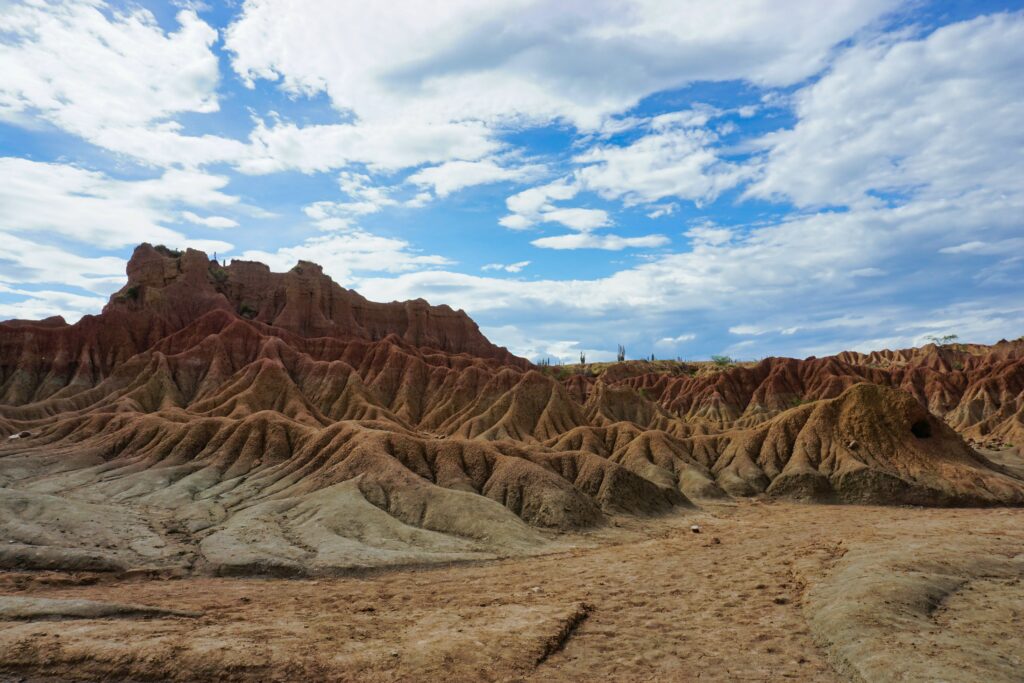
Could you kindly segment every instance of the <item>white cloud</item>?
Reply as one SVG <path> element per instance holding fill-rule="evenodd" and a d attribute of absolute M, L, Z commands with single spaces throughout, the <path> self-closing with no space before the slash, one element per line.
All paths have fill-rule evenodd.
<path fill-rule="evenodd" d="M 438 197 L 444 197 L 466 187 L 503 181 L 523 182 L 536 177 L 546 170 L 541 165 L 524 165 L 516 167 L 501 166 L 490 159 L 477 161 L 450 161 L 440 165 L 421 169 L 407 178 L 407 182 L 422 187 L 430 187 Z"/>
<path fill-rule="evenodd" d="M 542 212 L 539 219 L 545 222 L 552 222 L 559 223 L 574 230 L 587 231 L 609 226 L 611 221 L 606 211 L 598 209 L 570 208 L 556 208 Z"/>
<path fill-rule="evenodd" d="M 325 231 L 341 231 L 355 228 L 355 217 L 381 212 L 385 207 L 399 205 L 399 201 L 390 196 L 392 188 L 375 185 L 368 175 L 344 171 L 338 175 L 339 189 L 349 197 L 351 201 L 338 202 L 326 201 L 318 201 L 304 207 L 303 212 L 312 219 L 319 229 Z"/>
<path fill-rule="evenodd" d="M 877 305 L 859 272 L 885 259 L 919 255 L 922 243 L 940 244 L 963 231 L 982 231 L 1007 220 L 1007 214 L 1024 215 L 1024 206 L 993 203 L 989 194 L 982 192 L 951 202 L 946 200 L 836 213 L 811 214 L 751 229 L 727 242 L 694 244 L 690 251 L 660 255 L 647 262 L 605 277 L 587 280 L 515 280 L 484 278 L 445 271 L 410 273 L 389 279 L 366 278 L 358 286 L 367 296 L 393 299 L 421 297 L 454 303 L 472 313 L 515 311 L 537 315 L 540 310 L 558 311 L 560 315 L 586 315 L 626 310 L 639 317 L 688 311 L 727 311 L 737 319 L 749 313 L 798 309 L 808 315 L 810 306 L 844 308 L 846 296 L 864 296 L 864 306 Z M 600 233 L 576 233 L 534 241 L 535 246 L 554 248 L 581 248 L 609 246 Z M 897 280 L 886 278 L 882 284 L 890 289 L 927 283 L 928 263 L 906 260 Z"/>
<path fill-rule="evenodd" d="M 943 248 L 939 250 L 940 253 L 949 254 L 992 255 L 1002 255 L 1020 252 L 1024 247 L 1024 238 L 1012 238 L 991 242 L 976 240 L 966 242 L 953 246 Z"/>
<path fill-rule="evenodd" d="M 655 219 L 671 215 L 677 211 L 679 207 L 677 203 L 672 202 L 668 203 L 651 205 L 650 209 L 652 209 L 646 214 L 648 218 Z"/>
<path fill-rule="evenodd" d="M 82 315 L 93 313 L 102 307 L 106 302 L 105 297 L 87 296 L 55 290 L 29 290 L 12 287 L 0 282 L 0 294 L 9 297 L 21 297 L 14 301 L 0 301 L 0 320 L 19 319 L 38 320 L 57 315 L 63 316 L 67 322 L 72 323 L 78 320 Z"/>
<path fill-rule="evenodd" d="M 508 264 L 495 263 L 487 264 L 481 267 L 481 271 L 503 271 L 511 273 L 519 273 L 525 268 L 530 265 L 531 261 L 527 260 Z"/>
<path fill-rule="evenodd" d="M 730 334 L 739 335 L 750 335 L 759 336 L 771 330 L 767 328 L 755 325 L 738 325 L 730 327 L 728 330 Z"/>
<path fill-rule="evenodd" d="M 548 184 L 524 190 L 507 198 L 506 203 L 507 208 L 512 212 L 533 221 L 537 221 L 542 212 L 554 210 L 554 201 L 567 200 L 575 197 L 579 190 L 578 186 L 564 180 L 559 180 Z"/>
<path fill-rule="evenodd" d="M 485 335 L 493 342 L 508 349 L 515 354 L 536 361 L 552 359 L 560 363 L 579 363 L 580 353 L 584 353 L 588 362 L 601 362 L 614 360 L 615 354 L 605 349 L 587 348 L 582 346 L 581 342 L 573 340 L 551 339 L 538 338 L 523 331 L 514 324 L 481 328 Z"/>
<path fill-rule="evenodd" d="M 504 227 L 513 230 L 524 230 L 528 229 L 534 225 L 534 221 L 520 214 L 510 214 L 499 219 L 498 223 Z"/>
<path fill-rule="evenodd" d="M 690 238 L 695 245 L 705 244 L 713 246 L 718 246 L 726 243 L 732 240 L 733 236 L 733 232 L 729 228 L 719 227 L 712 223 L 708 222 L 687 230 L 684 235 Z"/>
<path fill-rule="evenodd" d="M 893 308 L 864 319 L 857 325 L 853 321 L 841 319 L 836 327 L 852 330 L 842 338 L 829 340 L 828 344 L 798 348 L 800 355 L 825 355 L 846 349 L 866 353 L 882 349 L 895 349 L 919 346 L 932 342 L 930 337 L 956 333 L 962 340 L 989 344 L 1000 339 L 1016 339 L 1024 323 L 1024 306 L 1007 304 L 1005 300 L 972 299 L 929 310 L 910 311 L 900 308 Z"/>
<path fill-rule="evenodd" d="M 62 248 L 26 239 L 17 235 L 0 231 L 0 239 L 5 247 L 0 252 L 0 279 L 13 283 L 56 283 L 106 294 L 117 290 L 124 282 L 126 263 L 124 259 L 109 256 L 93 257 L 80 256 Z M 97 308 L 86 312 L 98 312 Z"/>
<path fill-rule="evenodd" d="M 357 163 L 365 164 L 374 171 L 392 171 L 428 163 L 441 163 L 453 160 L 476 160 L 499 151 L 501 144 L 492 139 L 491 131 L 479 122 L 467 121 L 432 123 L 416 121 L 332 124 L 300 127 L 292 123 L 278 122 L 269 126 L 259 119 L 250 136 L 251 148 L 237 164 L 241 171 L 252 174 L 263 174 L 294 169 L 306 173 L 329 171 Z"/>
<path fill-rule="evenodd" d="M 425 5 L 412 0 L 384 5 L 330 1 L 310 2 L 299 13 L 285 0 L 250 0 L 225 36 L 235 70 L 245 79 L 280 79 L 283 89 L 305 95 L 326 92 L 337 109 L 354 112 L 361 121 L 392 119 L 397 115 L 432 123 L 472 119 L 490 122 L 544 122 L 562 118 L 582 127 L 595 128 L 610 114 L 626 110 L 647 94 L 699 80 L 745 79 L 763 85 L 789 85 L 820 71 L 833 46 L 852 35 L 895 4 L 886 0 L 815 3 L 747 0 L 740 6 L 705 0 L 671 3 L 643 0 L 578 4 L 523 0 L 455 1 Z"/>
<path fill-rule="evenodd" d="M 763 177 L 748 191 L 751 196 L 788 198 L 801 206 L 885 204 L 877 195 L 895 193 L 897 202 L 911 197 L 952 198 L 976 189 L 1019 194 L 1024 173 L 1024 129 L 1017 123 L 1024 119 L 1024 99 L 1020 95 L 1024 70 L 1024 14 L 996 14 L 942 27 L 921 40 L 881 41 L 857 45 L 846 51 L 819 81 L 795 94 L 795 112 L 799 120 L 794 128 L 767 135 L 761 142 L 769 151 Z"/>
<path fill-rule="evenodd" d="M 531 241 L 532 245 L 542 248 L 559 250 L 594 249 L 617 251 L 628 248 L 650 248 L 662 246 L 668 243 L 669 239 L 663 235 L 654 234 L 636 237 L 624 237 L 613 234 L 596 234 L 588 232 L 581 232 L 541 238 Z"/>
<path fill-rule="evenodd" d="M 660 339 L 655 342 L 656 346 L 670 347 L 674 347 L 685 342 L 696 339 L 696 334 L 692 333 L 685 333 L 672 337 L 665 337 Z"/>
<path fill-rule="evenodd" d="M 719 138 L 714 132 L 691 124 L 703 125 L 707 116 L 685 111 L 656 118 L 652 124 L 654 131 L 625 146 L 597 145 L 576 156 L 574 161 L 585 165 L 576 172 L 582 185 L 608 199 L 621 199 L 627 206 L 653 202 L 669 197 L 690 200 L 699 205 L 715 199 L 723 191 L 735 186 L 750 176 L 749 168 L 721 160 L 713 147 Z"/>
<path fill-rule="evenodd" d="M 182 135 L 178 125 L 167 119 L 183 112 L 211 113 L 218 110 L 218 58 L 211 48 L 218 33 L 189 10 L 177 13 L 178 30 L 164 33 L 151 13 L 144 9 L 108 10 L 99 2 L 58 1 L 7 4 L 0 19 L 0 62 L 5 76 L 0 82 L 0 118 L 27 126 L 40 119 L 98 145 L 154 163 L 200 163 L 237 155 L 245 148 L 241 143 L 214 136 L 195 138 Z"/>
<path fill-rule="evenodd" d="M 499 224 L 512 230 L 522 230 L 533 226 L 539 222 L 550 222 L 559 223 L 574 230 L 588 231 L 612 225 L 607 211 L 599 209 L 589 209 L 577 207 L 558 207 L 553 202 L 571 199 L 577 195 L 580 188 L 578 184 L 566 179 L 560 179 L 553 182 L 524 190 L 506 199 L 506 206 L 513 213 L 499 219 Z"/>
<path fill-rule="evenodd" d="M 227 178 L 193 171 L 167 170 L 159 178 L 137 181 L 115 180 L 103 174 L 63 164 L 37 162 L 4 156 L 0 161 L 0 175 L 7 180 L 0 185 L 0 231 L 55 235 L 86 244 L 109 249 L 149 240 L 187 247 L 190 243 L 186 235 L 162 225 L 177 220 L 172 207 L 182 204 L 200 207 L 232 205 L 238 199 L 220 191 L 229 183 Z M 232 248 L 227 242 L 217 242 L 222 252 Z"/>
<path fill-rule="evenodd" d="M 215 229 L 224 229 L 238 227 L 239 223 L 231 218 L 213 215 L 209 216 L 201 216 L 191 211 L 183 211 L 181 214 L 182 218 L 191 223 Z"/>
<path fill-rule="evenodd" d="M 248 250 L 241 254 L 240 259 L 259 261 L 268 264 L 274 271 L 287 271 L 300 260 L 310 261 L 321 265 L 326 273 L 342 285 L 351 285 L 356 274 L 377 273 L 399 273 L 437 266 L 450 265 L 451 261 L 443 256 L 417 254 L 405 240 L 381 236 L 359 229 L 353 229 L 347 233 L 311 238 L 299 245 L 282 248 L 272 252 L 257 250 Z"/>

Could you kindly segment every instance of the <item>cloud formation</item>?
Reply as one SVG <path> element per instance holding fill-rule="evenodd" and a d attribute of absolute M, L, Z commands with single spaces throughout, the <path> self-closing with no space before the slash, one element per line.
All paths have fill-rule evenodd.
<path fill-rule="evenodd" d="M 0 18 L 0 174 L 0 231 L 8 248 L 0 259 L 0 312 L 81 314 L 117 285 L 130 244 L 143 240 L 245 255 L 286 270 L 299 258 L 317 261 L 342 282 L 380 300 L 422 297 L 463 307 L 521 352 L 593 357 L 620 342 L 650 352 L 682 345 L 697 352 L 818 352 L 847 345 L 910 343 L 932 330 L 960 325 L 962 336 L 1012 334 L 1024 321 L 1017 309 L 999 307 L 1023 276 L 1024 178 L 1024 15 L 1019 11 L 994 12 L 956 21 L 933 7 L 882 0 L 818 3 L 747 0 L 727 6 L 712 0 L 546 3 L 535 0 L 389 4 L 386 8 L 350 2 L 250 0 L 226 12 L 197 5 L 173 14 L 88 0 L 11 3 Z"/>

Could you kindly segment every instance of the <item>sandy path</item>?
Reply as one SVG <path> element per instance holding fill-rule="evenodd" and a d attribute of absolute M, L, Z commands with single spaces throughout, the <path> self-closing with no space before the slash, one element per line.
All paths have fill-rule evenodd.
<path fill-rule="evenodd" d="M 746 501 L 655 520 L 626 520 L 589 538 L 603 544 L 550 556 L 444 568 L 390 571 L 360 577 L 314 580 L 211 579 L 105 581 L 91 585 L 54 585 L 16 575 L 0 575 L 0 594 L 113 601 L 205 612 L 199 618 L 93 619 L 1 623 L 0 628 L 0 670 L 17 675 L 232 680 L 699 680 L 704 681 L 843 680 L 830 663 L 838 661 L 837 648 L 821 649 L 822 633 L 810 626 L 819 604 L 808 601 L 823 592 L 848 553 L 863 554 L 873 546 L 891 548 L 944 544 L 942 552 L 956 552 L 957 539 L 975 539 L 966 551 L 986 553 L 1024 543 L 1024 510 L 944 510 L 802 505 Z M 970 605 L 987 603 L 981 594 L 967 598 L 956 594 L 936 619 L 954 624 L 960 637 L 993 638 Z M 1013 595 L 999 605 L 1019 606 L 1020 586 L 1004 575 L 994 584 Z M 688 531 L 693 522 L 703 527 L 699 535 Z M 1011 642 L 1002 651 L 1024 648 Z"/>

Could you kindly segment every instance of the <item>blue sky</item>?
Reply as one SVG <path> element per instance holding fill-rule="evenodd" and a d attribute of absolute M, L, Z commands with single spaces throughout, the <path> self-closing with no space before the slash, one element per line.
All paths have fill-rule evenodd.
<path fill-rule="evenodd" d="M 258 259 L 284 271 L 300 258 L 319 262 L 340 283 L 378 301 L 421 297 L 467 310 L 493 340 L 528 358 L 608 359 L 622 342 L 630 357 L 798 356 L 915 345 L 945 333 L 984 343 L 1024 335 L 1024 127 L 1024 8 L 1020 2 L 954 2 L 608 1 L 545 3 L 524 0 L 365 3 L 269 0 L 254 2 L 0 2 L 0 239 L 0 318 L 94 314 L 122 283 L 125 260 L 139 241 L 200 248 L 224 258 Z"/>

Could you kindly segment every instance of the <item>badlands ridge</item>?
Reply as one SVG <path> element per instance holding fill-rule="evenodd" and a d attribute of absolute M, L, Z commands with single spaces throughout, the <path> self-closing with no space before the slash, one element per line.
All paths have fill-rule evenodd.
<path fill-rule="evenodd" d="M 373 303 L 331 281 L 316 264 L 304 262 L 279 275 L 260 263 L 236 261 L 224 267 L 199 251 L 176 252 L 143 244 L 128 264 L 128 282 L 99 314 L 69 325 L 60 318 L 0 324 L 0 568 L 103 571 L 152 570 L 186 573 L 303 575 L 548 552 L 571 532 L 601 527 L 617 515 L 650 516 L 712 500 L 765 496 L 811 502 L 969 506 L 1024 505 L 1024 478 L 1018 466 L 983 457 L 973 447 L 993 443 L 1024 446 L 1024 341 L 948 346 L 805 359 L 772 358 L 742 366 L 634 361 L 594 367 L 540 368 L 490 343 L 465 313 L 422 301 Z"/>

